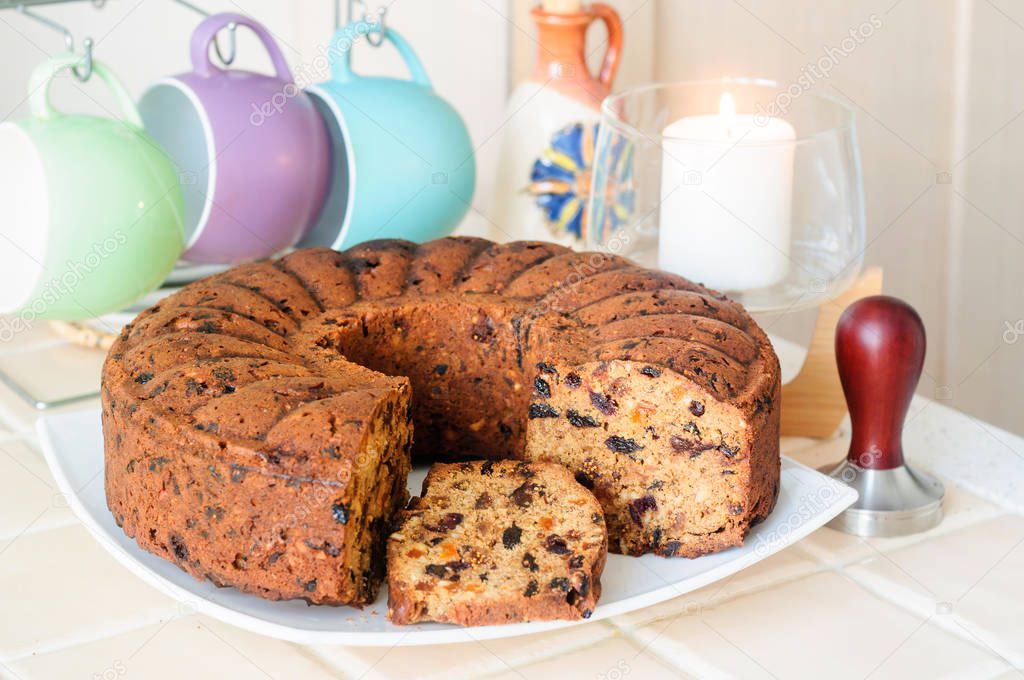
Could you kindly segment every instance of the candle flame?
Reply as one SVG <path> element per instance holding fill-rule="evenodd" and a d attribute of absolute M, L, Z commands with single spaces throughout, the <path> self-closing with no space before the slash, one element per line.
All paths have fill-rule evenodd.
<path fill-rule="evenodd" d="M 728 92 L 724 92 L 721 97 L 720 100 L 719 112 L 721 116 L 732 117 L 736 115 L 736 104 L 732 95 Z"/>

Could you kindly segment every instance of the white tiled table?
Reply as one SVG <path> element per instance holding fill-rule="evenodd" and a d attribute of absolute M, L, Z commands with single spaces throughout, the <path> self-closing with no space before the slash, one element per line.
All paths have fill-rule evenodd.
<path fill-rule="evenodd" d="M 0 673 L 15 678 L 246 678 L 425 677 L 592 678 L 622 680 L 659 677 L 818 678 L 1024 678 L 1024 440 L 925 398 L 914 401 L 905 436 L 911 459 L 943 477 L 947 485 L 947 517 L 937 529 L 913 537 L 867 541 L 823 528 L 802 542 L 726 580 L 642 611 L 553 633 L 495 641 L 476 641 L 467 629 L 466 643 L 426 648 L 303 647 L 255 635 L 194 613 L 155 591 L 122 568 L 95 543 L 67 509 L 41 457 L 32 426 L 37 414 L 5 389 L 0 389 Z M 42 327 L 0 347 L 0 364 L 16 365 L 40 385 L 82 380 L 82 390 L 97 380 L 95 370 L 68 371 L 63 365 L 98 361 L 66 346 Z M 847 442 L 842 432 L 830 441 L 783 440 L 783 452 L 816 468 L 841 459 Z M 784 364 L 793 351 L 781 343 Z"/>

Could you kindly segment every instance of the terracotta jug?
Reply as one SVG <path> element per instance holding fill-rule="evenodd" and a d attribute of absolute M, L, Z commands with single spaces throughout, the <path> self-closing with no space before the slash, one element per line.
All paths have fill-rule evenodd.
<path fill-rule="evenodd" d="M 538 56 L 531 77 L 517 86 L 508 103 L 508 122 L 504 128 L 501 156 L 490 217 L 494 225 L 490 236 L 497 240 L 525 239 L 555 241 L 571 247 L 582 246 L 586 231 L 586 212 L 590 181 L 591 164 L 601 101 L 610 92 L 620 59 L 622 44 L 622 23 L 616 11 L 608 5 L 594 3 L 569 12 L 547 11 L 538 5 L 531 12 L 538 29 Z M 586 34 L 589 26 L 600 19 L 607 27 L 608 43 L 598 74 L 591 74 L 586 63 Z"/>

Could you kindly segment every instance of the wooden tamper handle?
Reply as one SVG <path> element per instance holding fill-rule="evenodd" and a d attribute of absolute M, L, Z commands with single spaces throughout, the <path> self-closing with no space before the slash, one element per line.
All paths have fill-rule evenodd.
<path fill-rule="evenodd" d="M 912 397 L 921 375 L 926 348 L 925 330 L 921 318 L 911 306 L 896 298 L 878 295 L 861 299 L 848 307 L 839 320 L 835 336 L 835 353 L 841 382 L 851 419 L 852 435 L 847 460 L 863 469 L 888 470 L 903 466 L 902 430 Z"/>
<path fill-rule="evenodd" d="M 851 417 L 852 433 L 847 459 L 829 474 L 857 491 L 857 499 L 828 524 L 832 527 L 861 536 L 898 536 L 929 530 L 942 520 L 944 486 L 934 477 L 909 467 L 904 459 L 902 436 L 905 419 L 922 370 L 926 347 L 925 331 L 919 315 L 906 303 L 888 296 L 872 296 L 856 301 L 845 310 L 836 326 L 835 349 L 838 372 Z"/>

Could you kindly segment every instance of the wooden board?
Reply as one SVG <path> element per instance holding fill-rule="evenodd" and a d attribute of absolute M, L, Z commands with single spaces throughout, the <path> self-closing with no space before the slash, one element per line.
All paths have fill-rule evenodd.
<path fill-rule="evenodd" d="M 873 267 L 866 270 L 848 290 L 820 307 L 807 356 L 797 376 L 782 387 L 781 435 L 825 438 L 833 435 L 846 413 L 846 406 L 836 365 L 834 347 L 834 334 L 839 318 L 849 305 L 859 299 L 881 293 L 883 280 L 882 268 Z"/>

